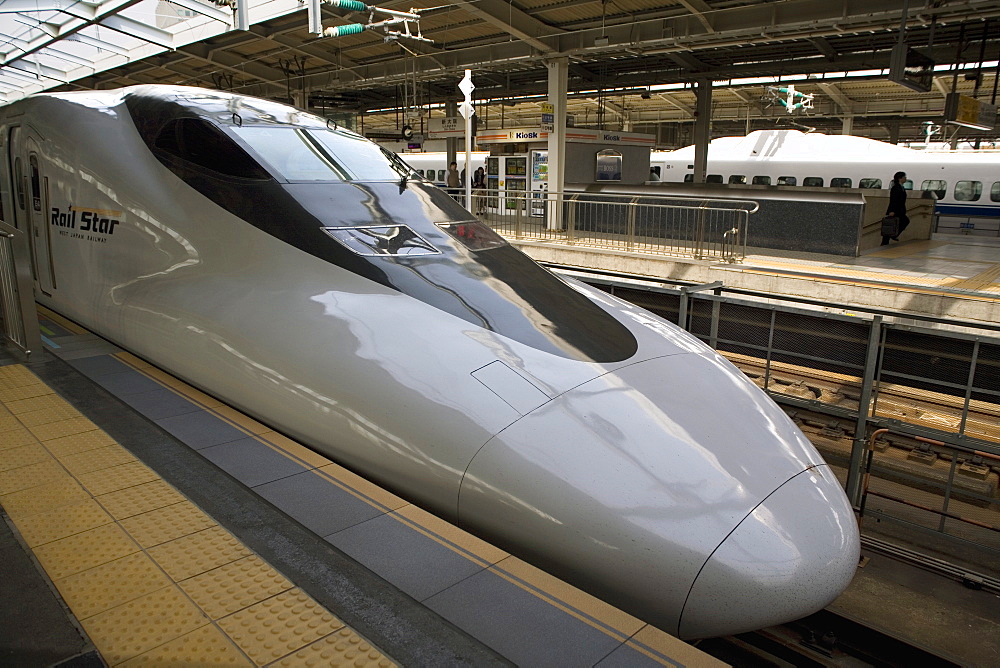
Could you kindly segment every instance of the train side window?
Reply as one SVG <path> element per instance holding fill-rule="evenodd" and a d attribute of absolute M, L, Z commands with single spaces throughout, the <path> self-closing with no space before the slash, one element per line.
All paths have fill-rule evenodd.
<path fill-rule="evenodd" d="M 754 176 L 752 179 L 752 185 L 771 185 L 771 178 L 768 176 Z"/>
<path fill-rule="evenodd" d="M 824 179 L 821 177 L 805 177 L 803 181 L 803 186 L 810 187 L 824 187 Z"/>
<path fill-rule="evenodd" d="M 269 179 L 270 175 L 234 141 L 219 129 L 204 120 L 195 118 L 179 118 L 167 122 L 157 136 L 154 145 L 159 150 L 218 173 L 247 179 Z"/>
<path fill-rule="evenodd" d="M 912 190 L 913 188 L 913 181 L 910 179 L 908 179 L 903 182 L 902 187 L 907 190 Z"/>
<path fill-rule="evenodd" d="M 779 176 L 777 180 L 777 185 L 793 186 L 797 185 L 797 178 L 793 176 Z"/>
<path fill-rule="evenodd" d="M 859 180 L 859 188 L 866 189 L 882 189 L 882 180 L 875 178 L 863 178 Z"/>
<path fill-rule="evenodd" d="M 932 192 L 938 200 L 942 199 L 945 197 L 947 190 L 947 182 L 943 180 L 926 180 L 922 182 L 921 190 Z"/>
<path fill-rule="evenodd" d="M 996 202 L 1000 202 L 1000 182 L 994 182 L 991 188 L 990 195 L 990 200 Z"/>
<path fill-rule="evenodd" d="M 728 184 L 747 184 L 747 177 L 744 175 L 734 175 L 729 176 Z"/>
<path fill-rule="evenodd" d="M 982 183 L 978 181 L 959 181 L 955 183 L 954 196 L 957 201 L 978 201 L 982 194 Z"/>
<path fill-rule="evenodd" d="M 723 178 L 721 174 L 709 174 L 706 179 L 706 183 L 712 183 L 719 184 L 723 183 Z"/>
<path fill-rule="evenodd" d="M 683 178 L 684 183 L 693 183 L 694 177 L 694 175 L 690 173 L 684 175 L 684 180 Z"/>
<path fill-rule="evenodd" d="M 830 186 L 832 187 L 849 188 L 853 187 L 853 182 L 851 178 L 841 177 L 836 177 L 831 179 Z"/>
<path fill-rule="evenodd" d="M 441 182 L 446 182 L 446 170 L 438 170 L 438 176 L 437 180 Z"/>

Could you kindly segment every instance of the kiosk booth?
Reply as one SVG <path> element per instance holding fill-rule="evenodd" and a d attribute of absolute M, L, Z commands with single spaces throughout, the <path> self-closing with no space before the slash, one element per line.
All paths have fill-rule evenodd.
<path fill-rule="evenodd" d="M 479 147 L 490 151 L 486 169 L 486 186 L 491 195 L 498 194 L 487 202 L 487 208 L 499 213 L 525 208 L 525 192 L 531 192 L 529 215 L 543 217 L 545 209 L 545 194 L 549 189 L 547 156 L 548 132 L 535 128 L 480 131 L 476 141 Z M 645 183 L 649 179 L 650 155 L 656 138 L 652 135 L 626 132 L 619 132 L 573 127 L 566 130 L 565 182 L 577 184 L 612 184 L 637 185 Z M 552 188 L 561 191 L 563 183 Z"/>

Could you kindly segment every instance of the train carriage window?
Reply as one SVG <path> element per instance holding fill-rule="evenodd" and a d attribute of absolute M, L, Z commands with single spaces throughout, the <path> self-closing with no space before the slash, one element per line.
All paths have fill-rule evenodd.
<path fill-rule="evenodd" d="M 824 187 L 824 179 L 821 177 L 805 177 L 803 180 L 803 186 L 808 187 Z"/>
<path fill-rule="evenodd" d="M 728 184 L 747 184 L 747 177 L 744 175 L 734 175 L 729 176 Z"/>
<path fill-rule="evenodd" d="M 779 176 L 777 180 L 777 185 L 782 186 L 782 185 L 789 186 L 793 186 L 797 185 L 797 178 L 793 176 Z"/>
<path fill-rule="evenodd" d="M 694 175 L 690 173 L 684 175 L 683 182 L 686 183 L 693 183 L 694 179 Z"/>
<path fill-rule="evenodd" d="M 441 182 L 445 182 L 446 180 L 446 170 L 438 170 L 438 175 L 437 180 Z"/>
<path fill-rule="evenodd" d="M 721 174 L 709 174 L 706 179 L 706 183 L 712 183 L 719 184 L 723 183 L 723 178 Z"/>
<path fill-rule="evenodd" d="M 1000 202 L 1000 182 L 994 182 L 991 188 L 990 195 L 990 200 L 994 202 Z"/>
<path fill-rule="evenodd" d="M 771 178 L 768 176 L 754 176 L 752 179 L 752 185 L 771 185 Z"/>
<path fill-rule="evenodd" d="M 903 182 L 902 187 L 906 190 L 912 190 L 913 188 L 913 181 L 910 179 L 908 179 Z"/>
<path fill-rule="evenodd" d="M 831 179 L 830 186 L 833 187 L 845 188 L 849 188 L 853 187 L 853 182 L 851 178 L 841 177 L 836 177 Z"/>
<path fill-rule="evenodd" d="M 954 194 L 956 201 L 978 201 L 982 194 L 982 183 L 978 181 L 959 181 L 955 183 Z"/>
<path fill-rule="evenodd" d="M 196 118 L 179 118 L 167 122 L 157 135 L 154 144 L 155 148 L 184 160 L 218 173 L 240 178 L 255 179 L 269 179 L 267 172 L 234 141 L 219 129 L 206 121 Z"/>
<path fill-rule="evenodd" d="M 942 199 L 945 197 L 947 190 L 947 182 L 943 180 L 926 180 L 922 182 L 921 190 L 932 192 L 938 200 Z"/>
<path fill-rule="evenodd" d="M 882 189 L 882 180 L 877 178 L 863 178 L 859 180 L 859 188 L 866 189 Z"/>

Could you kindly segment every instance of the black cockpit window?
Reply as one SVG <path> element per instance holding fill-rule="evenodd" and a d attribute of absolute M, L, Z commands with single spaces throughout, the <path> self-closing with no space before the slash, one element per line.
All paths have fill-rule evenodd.
<path fill-rule="evenodd" d="M 253 179 L 269 179 L 270 175 L 231 138 L 207 121 L 197 118 L 177 118 L 167 122 L 157 135 L 154 144 L 155 148 L 181 159 L 218 173 L 240 178 Z"/>
<path fill-rule="evenodd" d="M 412 169 L 400 160 L 374 143 L 362 137 L 339 130 L 283 126 L 246 125 L 232 128 L 233 132 L 264 159 L 275 171 L 277 176 L 292 182 L 371 181 L 396 181 L 414 176 Z"/>

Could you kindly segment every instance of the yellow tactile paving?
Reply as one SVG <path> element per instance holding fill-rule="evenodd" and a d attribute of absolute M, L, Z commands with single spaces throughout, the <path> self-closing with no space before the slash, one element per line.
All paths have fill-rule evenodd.
<path fill-rule="evenodd" d="M 105 660 L 112 666 L 162 645 L 210 623 L 202 611 L 176 586 L 168 586 L 127 602 L 81 621 L 82 625 Z"/>
<path fill-rule="evenodd" d="M 114 519 L 94 500 L 89 498 L 83 502 L 59 507 L 49 511 L 20 518 L 17 524 L 22 536 L 29 547 L 36 547 L 112 523 Z"/>
<path fill-rule="evenodd" d="M 93 449 L 80 453 L 60 457 L 59 461 L 71 474 L 76 476 L 136 461 L 134 456 L 119 445 L 113 443 L 108 445 Z"/>
<path fill-rule="evenodd" d="M 171 586 L 172 582 L 146 553 L 136 552 L 55 581 L 55 585 L 78 619 L 85 619 L 158 590 Z"/>
<path fill-rule="evenodd" d="M 392 665 L 375 649 L 347 628 L 341 642 L 333 635 L 343 624 L 252 552 L 117 443 L 44 386 L 27 369 L 14 365 L 0 369 L 0 502 L 108 664 L 136 666 L 250 666 L 281 659 L 313 642 L 310 659 L 281 665 L 312 665 L 330 655 L 330 645 L 364 665 Z M 288 456 L 321 465 L 330 463 L 324 458 L 288 447 Z M 209 618 L 221 619 L 239 639 L 240 646 Z M 255 431 L 261 428 L 232 414 L 229 419 Z M 270 432 L 271 440 L 289 446 L 280 435 Z"/>
<path fill-rule="evenodd" d="M 96 496 L 109 493 L 123 489 L 137 486 L 158 479 L 157 474 L 139 461 L 131 462 L 78 475 L 80 481 L 88 491 Z"/>
<path fill-rule="evenodd" d="M 0 459 L 0 472 L 31 465 L 52 459 L 52 457 L 46 449 L 37 443 L 28 443 L 30 444 L 4 450 L 4 454 Z"/>
<path fill-rule="evenodd" d="M 214 625 L 205 625 L 193 631 L 133 658 L 120 665 L 124 668 L 172 668 L 180 666 L 201 667 L 205 668 L 254 666 L 255 664 L 244 654 Z"/>
<path fill-rule="evenodd" d="M 53 454 L 58 460 L 65 457 L 114 444 L 114 439 L 104 432 L 98 429 L 57 438 L 45 440 L 43 444 L 47 450 Z"/>
<path fill-rule="evenodd" d="M 18 421 L 18 426 L 13 429 L 3 431 L 0 435 L 0 451 L 19 447 L 33 443 L 38 440 L 34 435 L 26 429 L 20 426 Z"/>
<path fill-rule="evenodd" d="M 38 397 L 53 393 L 48 387 L 40 383 L 30 383 L 32 384 L 20 385 L 12 388 L 0 389 L 0 401 L 5 403 Z"/>
<path fill-rule="evenodd" d="M 18 416 L 23 422 L 23 414 L 45 409 L 46 410 L 55 410 L 62 408 L 73 410 L 76 414 L 68 417 L 76 417 L 81 415 L 70 406 L 60 397 L 53 393 L 49 393 L 38 396 L 22 400 L 6 402 L 5 406 L 12 415 Z"/>
<path fill-rule="evenodd" d="M 77 417 L 28 428 L 40 441 L 45 441 L 76 434 L 97 430 L 97 426 L 85 417 Z"/>
<path fill-rule="evenodd" d="M 98 499 L 101 503 L 116 520 L 120 520 L 184 501 L 184 497 L 172 487 L 162 480 L 154 481 L 102 495 Z"/>
<path fill-rule="evenodd" d="M 62 480 L 69 476 L 66 472 L 55 460 L 51 459 L 22 467 L 0 472 L 0 495 L 4 495 L 33 487 L 45 485 Z"/>
<path fill-rule="evenodd" d="M 1 444 L 6 436 L 5 432 L 16 430 L 21 428 L 21 423 L 13 415 L 6 411 L 0 413 L 0 442 Z"/>
<path fill-rule="evenodd" d="M 149 553 L 173 579 L 180 581 L 250 555 L 251 551 L 243 545 L 227 531 L 220 527 L 212 527 L 149 549 Z"/>
<path fill-rule="evenodd" d="M 144 548 L 153 547 L 208 528 L 216 525 L 215 521 L 189 501 L 183 501 L 121 520 L 121 524 L 132 537 Z"/>
<path fill-rule="evenodd" d="M 138 551 L 139 547 L 118 524 L 108 524 L 39 546 L 34 549 L 35 554 L 39 561 L 53 580 L 69 576 Z"/>
<path fill-rule="evenodd" d="M 0 496 L 0 502 L 7 514 L 17 521 L 22 517 L 46 512 L 59 507 L 80 503 L 91 498 L 89 494 L 73 479 L 68 476 L 64 479 L 47 485 L 35 487 L 5 495 Z"/>
<path fill-rule="evenodd" d="M 277 668 L 325 668 L 331 666 L 354 666 L 359 667 L 368 666 L 378 668 L 389 668 L 395 665 L 349 628 L 345 627 L 337 632 L 298 651 L 271 665 Z"/>
<path fill-rule="evenodd" d="M 265 600 L 292 588 L 293 584 L 258 557 L 254 555 L 236 561 L 180 582 L 181 587 L 213 621 Z"/>
<path fill-rule="evenodd" d="M 58 422 L 73 418 L 79 418 L 83 416 L 76 410 L 64 404 L 42 408 L 17 414 L 18 420 L 25 426 L 29 428 L 36 426 Z M 53 395 L 45 397 L 52 404 Z"/>
<path fill-rule="evenodd" d="M 316 641 L 342 628 L 345 624 L 318 605 L 307 595 L 298 589 L 292 589 L 220 620 L 218 624 L 229 637 L 260 666 L 269 664 Z"/>

